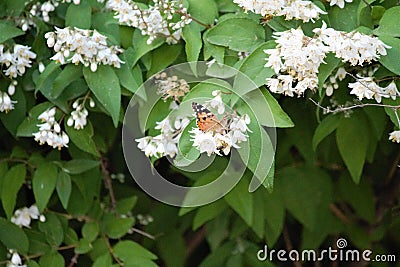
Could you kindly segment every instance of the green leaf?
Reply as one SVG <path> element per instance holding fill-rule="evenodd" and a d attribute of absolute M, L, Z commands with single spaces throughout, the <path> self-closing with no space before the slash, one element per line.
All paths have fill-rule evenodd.
<path fill-rule="evenodd" d="M 243 18 L 231 18 L 233 19 L 228 19 L 221 22 L 211 29 L 210 29 L 206 40 L 213 44 L 228 47 L 232 50 L 240 52 L 251 52 L 262 43 L 264 42 L 265 36 L 265 32 L 262 26 L 255 21 L 251 19 Z"/>
<path fill-rule="evenodd" d="M 44 254 L 48 253 L 51 249 L 50 245 L 48 244 L 45 236 L 43 233 L 36 230 L 29 229 L 25 229 L 25 232 L 28 237 L 29 241 L 29 254 Z"/>
<path fill-rule="evenodd" d="M 45 234 L 47 242 L 51 245 L 55 247 L 59 246 L 62 242 L 64 238 L 64 233 L 62 225 L 60 221 L 56 215 L 50 213 L 51 214 L 47 213 L 49 214 L 46 214 L 46 221 L 44 222 L 40 222 L 39 220 L 39 230 Z"/>
<path fill-rule="evenodd" d="M 92 267 L 110 267 L 112 263 L 112 259 L 110 253 L 106 253 L 96 258 L 96 259 L 93 263 Z"/>
<path fill-rule="evenodd" d="M 42 113 L 49 108 L 53 106 L 53 104 L 49 102 L 45 102 L 33 107 L 29 112 L 29 114 L 21 124 L 18 128 L 17 131 L 16 135 L 20 137 L 31 137 L 32 139 L 32 134 L 39 131 L 37 130 L 39 129 L 36 125 L 41 123 L 39 119 L 38 121 L 38 116 Z"/>
<path fill-rule="evenodd" d="M 85 172 L 98 166 L 99 166 L 100 162 L 98 161 L 91 160 L 87 159 L 73 159 L 63 164 L 63 169 L 66 173 L 73 174 L 79 174 Z"/>
<path fill-rule="evenodd" d="M 199 150 L 194 147 L 193 146 L 193 141 L 191 141 L 191 134 L 189 131 L 193 130 L 191 129 L 196 126 L 196 124 L 195 120 L 192 120 L 186 127 L 182 133 L 182 134 L 179 140 L 178 146 L 178 150 L 179 152 L 177 156 L 174 160 L 174 163 L 178 166 L 186 166 L 191 163 L 192 163 L 196 160 L 197 160 L 200 155 L 200 154 Z"/>
<path fill-rule="evenodd" d="M 400 58 L 400 39 L 392 37 L 393 36 L 384 35 L 380 35 L 379 38 L 382 41 L 387 45 L 391 46 L 391 49 L 386 49 L 387 55 L 385 56 L 381 56 L 379 60 L 380 63 L 389 70 L 398 75 L 400 75 L 400 64 L 398 64 L 398 60 L 396 59 Z"/>
<path fill-rule="evenodd" d="M 91 23 L 91 7 L 87 2 L 83 1 L 79 5 L 71 4 L 68 7 L 65 17 L 65 26 L 76 27 L 82 29 L 90 29 Z"/>
<path fill-rule="evenodd" d="M 96 97 L 108 112 L 111 116 L 113 120 L 114 126 L 117 127 L 119 119 L 120 110 L 121 104 L 121 91 L 119 81 L 117 76 L 114 71 L 112 67 L 100 65 L 96 72 L 92 72 L 89 68 L 84 68 L 83 73 L 86 81 L 90 89 Z"/>
<path fill-rule="evenodd" d="M 63 257 L 60 253 L 54 251 L 40 257 L 40 258 L 39 262 L 40 266 L 51 266 L 58 267 L 65 266 L 65 261 Z"/>
<path fill-rule="evenodd" d="M 183 28 L 182 33 L 182 37 L 185 42 L 186 42 L 185 46 L 185 50 L 188 62 L 197 61 L 198 61 L 200 53 L 202 46 L 202 42 L 200 28 L 195 24 L 191 23 Z M 193 70 L 194 73 L 197 73 L 196 70 Z M 195 66 L 197 65 L 192 65 Z"/>
<path fill-rule="evenodd" d="M 249 56 L 245 58 L 243 63 L 239 69 L 239 71 L 247 76 L 251 81 L 255 83 L 255 87 L 258 87 L 266 83 L 266 78 L 270 78 L 275 72 L 270 68 L 264 67 L 266 60 L 267 56 L 264 52 L 265 49 L 271 49 L 276 47 L 276 43 L 274 41 L 270 41 L 262 44 L 255 49 Z M 236 80 L 242 76 L 239 74 L 235 80 L 234 88 L 238 88 L 243 85 L 237 85 L 240 84 L 240 80 Z M 247 83 L 249 82 L 247 78 L 244 82 Z"/>
<path fill-rule="evenodd" d="M 368 125 L 368 122 L 364 114 L 360 112 L 354 112 L 350 118 L 346 118 L 342 117 L 336 132 L 336 139 L 339 151 L 351 175 L 354 182 L 359 183 L 367 153 L 367 150 L 370 139 L 368 135 L 359 133 L 367 133 L 371 131 Z"/>
<path fill-rule="evenodd" d="M 182 234 L 178 229 L 175 229 L 157 238 L 157 247 L 161 257 L 166 264 L 166 266 L 184 266 L 186 258 L 186 248 L 185 241 Z"/>
<path fill-rule="evenodd" d="M 28 252 L 29 242 L 28 238 L 24 231 L 19 227 L 12 223 L 0 217 L 0 240 L 3 244 L 3 245 L 9 249 L 14 249 L 19 252 L 25 254 Z"/>
<path fill-rule="evenodd" d="M 9 219 L 12 217 L 15 206 L 18 193 L 25 180 L 26 172 L 26 166 L 23 164 L 19 164 L 12 167 L 6 174 L 4 178 L 2 183 L 1 194 L 1 199 L 3 208 L 6 214 Z"/>
<path fill-rule="evenodd" d="M 252 226 L 253 222 L 253 197 L 251 193 L 247 191 L 248 186 L 246 181 L 242 178 L 239 182 L 228 194 L 224 196 L 225 201 L 232 207 L 249 226 Z"/>
<path fill-rule="evenodd" d="M 267 194 L 263 194 L 264 196 L 264 204 L 263 202 L 264 210 L 264 214 L 266 224 L 265 235 L 267 242 L 269 247 L 273 247 L 273 246 L 277 241 L 282 232 L 283 228 L 285 214 L 284 201 L 281 196 L 281 192 L 276 189 L 271 193 Z"/>
<path fill-rule="evenodd" d="M 55 98 L 52 94 L 53 88 L 53 83 L 54 81 L 62 71 L 61 72 L 60 64 L 55 62 L 56 61 L 53 61 L 48 64 L 43 72 L 39 76 L 36 82 L 35 81 L 36 84 L 35 93 L 39 91 L 43 93 L 45 96 L 49 98 L 49 100 Z"/>
<path fill-rule="evenodd" d="M 200 1 L 196 0 L 188 0 L 189 5 L 188 9 L 188 13 L 194 18 L 199 21 L 200 21 L 205 24 L 210 25 L 214 24 L 215 20 L 218 16 L 218 8 L 214 0 L 204 0 Z M 194 23 L 193 21 L 192 24 Z"/>
<path fill-rule="evenodd" d="M 334 115 L 330 115 L 332 116 L 327 116 L 318 126 L 315 131 L 313 138 L 312 145 L 313 143 L 313 148 L 315 151 L 317 147 L 320 142 L 334 131 L 338 127 L 340 120 L 340 116 Z"/>
<path fill-rule="evenodd" d="M 148 36 L 142 36 L 140 30 L 136 29 L 133 36 L 133 40 L 134 54 L 132 59 L 131 60 L 132 64 L 135 65 L 139 59 L 149 52 L 160 46 L 164 43 L 164 40 L 160 38 L 155 39 L 151 44 L 147 44 Z"/>
<path fill-rule="evenodd" d="M 6 2 L 6 15 L 9 16 L 19 16 L 24 9 L 26 5 L 26 0 L 18 0 L 12 1 L 14 0 L 10 0 L 8 1 L 0 1 L 2 2 Z"/>
<path fill-rule="evenodd" d="M 97 237 L 99 233 L 99 224 L 96 222 L 86 222 L 82 228 L 82 236 L 90 242 L 94 241 Z"/>
<path fill-rule="evenodd" d="M 0 117 L 1 121 L 3 124 L 11 134 L 15 136 L 18 128 L 25 119 L 26 117 L 26 100 L 25 95 L 23 91 L 23 89 L 18 86 L 17 86 L 15 94 L 12 96 L 12 100 L 18 101 L 17 102 L 17 103 L 14 107 L 14 109 L 7 113 L 3 112 L 0 113 Z"/>
<path fill-rule="evenodd" d="M 78 244 L 74 251 L 75 253 L 80 254 L 85 254 L 92 250 L 92 245 L 89 240 L 85 239 L 87 238 L 84 238 L 80 239 Z"/>
<path fill-rule="evenodd" d="M 355 29 L 358 25 L 357 24 L 357 16 L 354 15 L 359 13 L 357 12 L 359 5 L 359 3 L 360 2 L 356 1 L 352 3 L 346 3 L 346 4 L 344 8 L 340 8 L 337 6 L 331 7 L 328 14 L 331 25 L 332 28 L 343 31 L 350 32 Z"/>
<path fill-rule="evenodd" d="M 70 175 L 66 172 L 60 171 L 58 175 L 56 187 L 57 193 L 64 209 L 67 209 L 69 200 L 71 193 L 72 187 Z"/>
<path fill-rule="evenodd" d="M 169 45 L 165 44 L 154 50 L 152 54 L 151 67 L 147 74 L 147 78 L 154 74 L 164 69 L 173 63 L 178 57 L 182 50 L 182 45 L 178 44 L 172 45 Z"/>
<path fill-rule="evenodd" d="M 138 197 L 137 196 L 133 196 L 131 197 L 124 198 L 122 199 L 118 199 L 116 209 L 120 214 L 126 214 L 132 211 L 137 202 Z"/>
<path fill-rule="evenodd" d="M 56 166 L 52 163 L 45 163 L 38 166 L 34 174 L 32 181 L 33 192 L 34 194 L 39 211 L 41 212 L 45 209 L 48 202 L 56 186 L 58 175 L 58 171 Z"/>
<path fill-rule="evenodd" d="M 104 232 L 111 238 L 117 239 L 125 235 L 133 225 L 134 223 L 134 219 L 132 218 L 124 218 L 116 217 L 115 215 L 107 213 L 108 214 L 105 214 L 101 224 L 103 229 L 101 230 Z"/>
<path fill-rule="evenodd" d="M 329 205 L 332 201 L 332 183 L 330 178 L 326 173 L 315 167 L 290 167 L 280 170 L 277 174 L 275 189 L 277 191 L 281 191 L 285 206 L 295 218 L 311 231 L 317 228 L 320 222 L 318 214 L 324 212 L 328 211 Z"/>
<path fill-rule="evenodd" d="M 204 32 L 203 37 L 204 47 L 203 51 L 204 55 L 204 60 L 208 60 L 211 56 L 212 57 L 219 63 L 224 63 L 224 60 L 225 48 L 222 46 L 215 45 L 211 43 L 207 40 L 208 36 L 209 33 L 211 29 L 208 29 Z"/>
<path fill-rule="evenodd" d="M 119 242 L 113 247 L 114 255 L 125 262 L 130 262 L 136 259 L 143 258 L 151 260 L 153 260 L 157 259 L 157 256 L 140 245 L 133 241 L 127 240 L 125 241 L 121 241 Z"/>
<path fill-rule="evenodd" d="M 227 206 L 225 201 L 219 200 L 216 201 L 201 207 L 198 209 L 193 221 L 192 229 L 195 230 L 201 226 L 206 222 L 211 220 L 218 216 L 221 212 L 225 210 Z"/>
<path fill-rule="evenodd" d="M 0 43 L 3 43 L 9 39 L 25 34 L 25 32 L 11 24 L 5 22 L 5 20 L 4 20 L 0 22 Z"/>
<path fill-rule="evenodd" d="M 53 83 L 53 88 L 52 95 L 56 98 L 60 96 L 60 95 L 67 87 L 69 85 L 74 81 L 82 77 L 82 65 L 69 64 L 65 66 L 65 67 L 62 71 L 55 79 Z"/>
<path fill-rule="evenodd" d="M 374 34 L 378 35 L 386 35 L 394 37 L 400 37 L 400 29 L 398 26 L 398 19 L 400 15 L 400 6 L 396 6 L 389 9 L 384 12 L 382 17 L 379 22 L 379 26 L 378 28 L 374 30 Z"/>
<path fill-rule="evenodd" d="M 321 64 L 318 70 L 318 82 L 320 87 L 321 87 L 329 76 L 332 75 L 333 72 L 336 68 L 340 62 L 340 59 L 336 57 L 335 56 L 333 53 L 328 53 L 324 60 L 326 64 Z"/>
<path fill-rule="evenodd" d="M 65 230 L 64 235 L 64 243 L 67 245 L 77 245 L 78 243 L 78 238 L 77 233 L 71 228 L 69 227 Z"/>
<path fill-rule="evenodd" d="M 121 57 L 121 59 L 127 63 L 123 64 L 122 63 L 120 68 L 115 69 L 116 74 L 117 74 L 119 79 L 122 86 L 128 90 L 133 93 L 135 93 L 142 83 L 142 74 L 139 66 L 138 65 L 132 69 L 132 68 L 128 63 L 129 63 L 129 59 L 128 58 L 132 56 L 132 48 L 127 49 Z"/>
<path fill-rule="evenodd" d="M 98 152 L 94 141 L 93 140 L 93 128 L 90 122 L 82 129 L 78 130 L 72 127 L 68 126 L 66 122 L 65 121 L 64 125 L 66 132 L 68 135 L 71 141 L 80 149 L 93 155 L 97 157 L 99 156 L 99 152 Z"/>

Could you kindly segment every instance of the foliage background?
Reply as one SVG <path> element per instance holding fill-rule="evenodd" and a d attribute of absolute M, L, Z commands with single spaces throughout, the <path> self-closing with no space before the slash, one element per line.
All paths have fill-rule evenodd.
<path fill-rule="evenodd" d="M 34 1 L 2 0 L 0 4 L 0 40 L 4 43 L 28 44 L 37 55 L 35 63 L 19 81 L 15 97 L 18 102 L 9 114 L 1 113 L 0 142 L 0 262 L 6 264 L 8 249 L 16 249 L 28 266 L 198 266 L 282 266 L 279 262 L 267 263 L 257 261 L 256 254 L 266 243 L 269 248 L 323 249 L 334 245 L 338 237 L 347 238 L 350 248 L 371 249 L 375 253 L 396 254 L 400 245 L 400 220 L 398 206 L 400 179 L 398 145 L 387 141 L 395 123 L 393 110 L 376 107 L 357 108 L 348 119 L 343 114 L 325 115 L 307 98 L 312 97 L 323 103 L 329 103 L 322 91 L 299 99 L 268 94 L 262 83 L 274 73 L 266 68 L 263 49 L 275 46 L 271 41 L 272 32 L 301 27 L 308 32 L 315 24 L 274 18 L 262 27 L 259 15 L 243 13 L 240 8 L 229 0 L 187 0 L 188 12 L 197 20 L 184 28 L 183 40 L 174 45 L 168 45 L 161 39 L 146 45 L 146 38 L 133 28 L 118 25 L 111 12 L 103 8 L 105 4 L 90 0 L 82 0 L 79 6 L 62 2 L 50 16 L 49 23 L 36 19 L 36 28 L 24 32 L 14 27 L 14 18 L 24 15 Z M 272 193 L 263 187 L 252 193 L 246 191 L 252 174 L 248 171 L 239 184 L 225 197 L 209 205 L 193 209 L 179 209 L 155 201 L 140 190 L 130 177 L 122 155 L 121 124 L 123 113 L 131 96 L 147 78 L 172 64 L 213 58 L 222 63 L 236 67 L 257 81 L 269 102 L 277 106 L 276 116 L 283 119 L 279 131 Z M 377 35 L 393 48 L 379 61 L 379 78 L 395 77 L 400 74 L 400 35 L 397 21 L 400 14 L 397 1 L 352 1 L 342 9 L 324 2 L 315 2 L 329 13 L 322 18 L 335 29 L 349 32 L 356 29 Z M 46 45 L 44 34 L 55 27 L 74 26 L 86 29 L 95 29 L 109 37 L 110 42 L 125 49 L 121 57 L 126 63 L 119 69 L 101 66 L 94 73 L 84 67 L 70 65 L 60 66 L 49 60 L 53 52 Z M 31 134 L 36 131 L 37 116 L 49 106 L 56 105 L 61 113 L 69 114 L 73 100 L 90 91 L 96 102 L 96 108 L 90 108 L 89 125 L 80 131 L 63 125 L 71 140 L 68 148 L 59 151 L 46 146 L 38 146 Z M 35 203 L 46 217 L 46 222 L 33 221 L 30 228 L 20 228 L 9 222 L 16 208 L 27 207 Z M 154 164 L 170 179 L 190 185 L 202 177 L 176 172 L 163 158 Z M 319 74 L 322 82 L 334 71 L 340 61 L 329 59 Z M 341 104 L 350 99 L 345 79 L 334 94 Z M 8 77 L 1 76 L 0 90 L 7 91 Z M 109 90 L 113 98 L 103 99 L 100 90 Z M 373 266 L 399 266 L 398 263 L 369 263 Z M 38 61 L 47 65 L 45 72 L 38 73 Z M 243 61 L 238 58 L 237 52 L 251 52 Z M 215 170 L 227 159 L 219 157 L 215 163 Z M 399 101 L 386 100 L 386 104 L 399 105 Z M 253 33 L 260 37 L 254 42 Z"/>

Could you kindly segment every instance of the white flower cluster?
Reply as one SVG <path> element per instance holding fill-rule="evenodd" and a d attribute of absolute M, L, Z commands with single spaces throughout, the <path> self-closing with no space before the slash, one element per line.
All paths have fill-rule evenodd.
<path fill-rule="evenodd" d="M 163 96 L 163 100 L 167 100 L 168 98 L 172 98 L 175 102 L 179 102 L 179 98 L 184 96 L 185 94 L 189 92 L 190 88 L 186 80 L 182 79 L 178 79 L 178 77 L 174 75 L 175 76 L 168 76 L 164 71 L 163 73 L 155 75 L 154 81 L 158 88 L 157 93 L 158 94 Z"/>
<path fill-rule="evenodd" d="M 88 111 L 87 110 L 85 106 L 85 100 L 80 103 L 79 99 L 74 102 L 72 106 L 75 110 L 71 112 L 71 116 L 67 121 L 67 125 L 71 127 L 71 126 L 75 126 L 73 127 L 78 130 L 82 129 L 86 126 L 87 122 Z M 95 105 L 95 102 L 91 99 L 90 98 L 89 104 L 92 109 Z"/>
<path fill-rule="evenodd" d="M 154 0 L 154 6 L 150 5 L 148 9 L 141 9 L 138 4 L 133 3 L 132 1 L 118 0 L 109 0 L 106 5 L 117 13 L 115 17 L 119 22 L 121 24 L 125 24 L 132 27 L 140 29 L 142 35 L 148 35 L 149 37 L 146 43 L 151 44 L 153 40 L 159 37 L 165 37 L 168 44 L 176 44 L 181 38 L 182 28 L 191 22 L 191 18 L 186 9 L 182 4 L 178 4 L 178 1 L 174 0 Z"/>
<path fill-rule="evenodd" d="M 0 66 L 4 64 L 8 68 L 3 70 L 6 76 L 10 78 L 16 78 L 18 75 L 21 76 L 25 73 L 26 68 L 31 67 L 32 59 L 36 59 L 36 54 L 29 49 L 32 49 L 28 46 L 18 45 L 20 44 L 15 44 L 11 53 L 11 49 L 4 51 L 4 45 L 0 44 Z"/>
<path fill-rule="evenodd" d="M 119 69 L 120 64 L 125 62 L 120 60 L 117 54 L 123 51 L 116 46 L 107 46 L 107 37 L 94 30 L 87 30 L 67 27 L 62 29 L 56 27 L 56 31 L 46 33 L 45 36 L 49 48 L 53 47 L 56 54 L 51 59 L 62 64 L 69 62 L 76 64 L 82 63 L 86 67 L 90 66 L 91 71 L 95 72 L 99 64 L 107 65 L 111 65 Z"/>
<path fill-rule="evenodd" d="M 354 1 L 352 0 L 327 0 L 327 2 L 330 2 L 330 6 L 336 5 L 341 8 L 344 8 L 345 2 L 350 3 Z"/>
<path fill-rule="evenodd" d="M 35 204 L 28 208 L 26 207 L 19 209 L 15 211 L 13 217 L 11 218 L 11 222 L 21 227 L 25 227 L 29 228 L 32 219 L 39 219 L 43 223 L 46 219 L 44 215 L 41 215 L 36 205 Z"/>
<path fill-rule="evenodd" d="M 389 136 L 389 140 L 392 140 L 390 141 L 400 143 L 400 130 L 395 131 L 391 132 Z"/>
<path fill-rule="evenodd" d="M 385 87 L 381 87 L 377 84 L 375 82 L 373 77 L 363 77 L 359 76 L 356 82 L 348 84 L 348 87 L 352 89 L 350 93 L 356 95 L 360 101 L 365 98 L 370 99 L 375 98 L 376 102 L 380 103 L 382 98 L 382 97 L 387 98 L 391 97 L 394 101 L 398 95 L 399 97 L 400 94 L 394 81 Z"/>
<path fill-rule="evenodd" d="M 212 93 L 212 94 L 214 97 L 214 98 L 206 102 L 210 107 L 217 110 L 218 114 L 223 114 L 225 111 L 225 105 L 222 100 L 222 92 L 219 90 L 214 90 Z"/>
<path fill-rule="evenodd" d="M 15 22 L 17 26 L 22 27 L 20 28 L 24 31 L 30 30 L 31 26 L 36 27 L 36 23 L 34 19 L 34 17 L 42 19 L 45 22 L 49 22 L 50 18 L 49 13 L 54 11 L 55 9 L 59 4 L 56 0 L 51 0 L 41 3 L 37 3 L 33 4 L 29 12 L 30 13 L 27 13 L 26 17 L 22 16 L 15 19 Z"/>
<path fill-rule="evenodd" d="M 17 101 L 13 101 L 10 97 L 6 92 L 1 92 L 0 90 L 0 112 L 4 112 L 8 113 L 9 111 L 14 109 L 14 104 L 18 102 Z"/>
<path fill-rule="evenodd" d="M 158 158 L 167 155 L 171 157 L 175 157 L 178 152 L 178 143 L 183 131 L 190 121 L 187 117 L 177 117 L 174 122 L 173 127 L 168 117 L 162 121 L 157 123 L 155 129 L 160 130 L 161 134 L 154 137 L 150 136 L 146 136 L 142 138 L 134 140 L 138 143 L 138 148 L 144 152 L 147 157 L 154 157 Z"/>
<path fill-rule="evenodd" d="M 285 16 L 285 20 L 290 20 L 294 19 L 298 20 L 302 20 L 303 22 L 314 21 L 314 19 L 318 19 L 320 14 L 327 14 L 313 3 L 311 1 L 297 0 L 236 0 L 232 1 L 242 7 L 246 12 L 250 11 L 265 17 Z"/>
<path fill-rule="evenodd" d="M 41 145 L 46 143 L 54 148 L 58 148 L 60 151 L 62 147 L 68 147 L 69 139 L 68 135 L 63 131 L 62 132 L 59 123 L 55 119 L 56 110 L 55 106 L 54 108 L 48 109 L 39 115 L 38 119 L 44 123 L 38 125 L 39 131 L 33 134 L 35 141 L 39 142 Z"/>
<path fill-rule="evenodd" d="M 346 76 L 346 71 L 343 67 L 339 67 L 335 75 L 331 75 L 328 79 L 323 85 L 323 88 L 326 89 L 326 95 L 328 96 L 332 96 L 334 89 L 338 89 L 339 87 L 338 81 L 342 81 Z"/>
<path fill-rule="evenodd" d="M 246 141 L 248 137 L 247 132 L 251 132 L 247 126 L 250 122 L 250 117 L 245 113 L 242 117 L 235 116 L 231 119 L 229 124 L 223 129 L 219 132 L 208 131 L 204 132 L 198 128 L 194 128 L 189 132 L 193 134 L 192 136 L 193 146 L 197 148 L 201 153 L 205 153 L 209 156 L 215 153 L 220 156 L 227 155 L 230 153 L 231 148 L 241 148 L 236 144 Z"/>
<path fill-rule="evenodd" d="M 18 253 L 18 252 L 13 250 L 9 250 L 9 254 L 6 256 L 11 257 L 10 261 L 8 262 L 7 263 L 6 267 L 27 267 L 27 265 L 22 265 L 22 261 L 21 257 Z"/>
<path fill-rule="evenodd" d="M 265 67 L 272 67 L 278 77 L 274 78 L 268 78 L 266 83 L 272 92 L 284 94 L 290 96 L 298 95 L 302 96 L 307 88 L 313 90 L 318 88 L 318 70 L 321 63 L 325 63 L 324 59 L 327 53 L 332 52 L 344 62 L 348 62 L 352 65 L 361 65 L 365 62 L 369 63 L 374 60 L 378 59 L 380 55 L 386 55 L 386 48 L 390 48 L 377 38 L 356 32 L 347 33 L 329 28 L 328 29 L 324 21 L 323 26 L 314 30 L 315 36 L 311 37 L 305 36 L 301 28 L 293 29 L 283 32 L 275 33 L 277 46 L 275 49 L 267 49 L 263 51 L 269 55 Z"/>

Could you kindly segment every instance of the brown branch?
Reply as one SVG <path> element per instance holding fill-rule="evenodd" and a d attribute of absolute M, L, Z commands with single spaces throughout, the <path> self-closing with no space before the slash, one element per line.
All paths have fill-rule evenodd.
<path fill-rule="evenodd" d="M 348 225 L 352 223 L 351 222 L 346 216 L 336 205 L 332 203 L 332 204 L 329 205 L 329 209 L 333 212 L 333 214 L 337 217 L 344 223 Z"/>
<path fill-rule="evenodd" d="M 196 249 L 204 240 L 206 236 L 206 229 L 203 225 L 196 233 L 195 232 L 193 238 L 190 238 L 187 242 L 187 243 L 186 247 L 187 255 L 191 255 Z"/>
<path fill-rule="evenodd" d="M 286 247 L 286 250 L 289 251 L 293 250 L 293 247 L 290 238 L 289 232 L 287 227 L 286 224 L 285 224 L 283 228 L 283 236 Z M 302 266 L 300 262 L 298 261 L 294 261 L 293 264 L 296 267 L 300 267 Z"/>
<path fill-rule="evenodd" d="M 67 266 L 69 267 L 73 267 L 76 263 L 77 265 L 77 260 L 79 256 L 80 255 L 75 253 L 73 257 L 72 257 L 69 265 Z"/>
<path fill-rule="evenodd" d="M 154 240 L 156 239 L 155 236 L 152 235 L 148 233 L 136 228 L 132 228 L 132 231 L 140 234 L 150 239 Z"/>
<path fill-rule="evenodd" d="M 114 210 L 116 207 L 116 200 L 115 195 L 113 190 L 112 181 L 110 174 L 107 167 L 108 164 L 106 159 L 105 158 L 101 158 L 101 169 L 103 176 L 104 183 L 109 192 L 111 202 L 111 206 L 110 210 Z"/>
<path fill-rule="evenodd" d="M 124 266 L 124 263 L 120 260 L 119 259 L 119 258 L 114 255 L 113 249 L 110 243 L 109 244 L 109 239 L 105 236 L 103 236 L 104 239 L 107 245 L 109 251 L 113 258 L 120 266 Z"/>

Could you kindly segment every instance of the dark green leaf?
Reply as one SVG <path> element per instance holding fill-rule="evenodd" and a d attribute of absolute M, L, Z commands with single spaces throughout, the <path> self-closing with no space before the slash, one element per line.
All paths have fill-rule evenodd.
<path fill-rule="evenodd" d="M 1 194 L 1 199 L 4 211 L 6 212 L 7 218 L 11 218 L 14 210 L 18 193 L 25 180 L 26 172 L 26 166 L 23 164 L 19 164 L 12 167 L 6 174 L 4 178 L 2 183 Z"/>
<path fill-rule="evenodd" d="M 213 219 L 226 209 L 227 206 L 225 202 L 221 200 L 216 201 L 201 207 L 198 209 L 193 221 L 192 229 L 195 230 L 201 226 L 206 222 Z"/>
<path fill-rule="evenodd" d="M 119 81 L 117 76 L 112 68 L 113 67 L 100 65 L 96 72 L 92 72 L 89 68 L 84 68 L 83 73 L 86 81 L 90 89 L 96 97 L 112 117 L 115 128 L 118 124 L 121 104 L 121 91 Z"/>
<path fill-rule="evenodd" d="M 165 44 L 154 50 L 152 54 L 151 67 L 147 74 L 147 78 L 154 74 L 158 72 L 163 70 L 174 62 L 178 57 L 182 50 L 182 45 L 178 44 L 174 45 L 169 45 Z"/>
<path fill-rule="evenodd" d="M 248 87 L 249 79 L 254 83 L 254 89 L 266 83 L 266 78 L 270 78 L 274 73 L 273 69 L 264 67 L 266 60 L 267 55 L 264 52 L 265 49 L 270 49 L 275 48 L 276 44 L 274 41 L 270 41 L 262 44 L 253 51 L 249 56 L 245 58 L 243 63 L 239 69 L 239 71 L 247 76 L 243 81 L 245 84 L 242 85 L 240 82 L 242 75 L 240 73 L 236 78 L 234 88 L 238 88 L 244 85 L 244 86 Z"/>
<path fill-rule="evenodd" d="M 360 112 L 356 112 L 358 113 L 353 113 L 351 117 L 349 118 L 342 117 L 336 132 L 336 139 L 339 150 L 342 157 L 351 175 L 354 182 L 358 183 L 360 179 L 366 157 L 368 145 L 370 140 L 369 136 L 361 133 L 366 133 L 370 132 L 367 119 L 366 120 L 365 115 Z"/>
<path fill-rule="evenodd" d="M 99 156 L 99 153 L 93 140 L 93 128 L 90 122 L 82 129 L 78 130 L 72 127 L 67 126 L 66 121 L 64 125 L 67 133 L 70 139 L 78 148 L 95 156 Z"/>
<path fill-rule="evenodd" d="M 398 19 L 400 15 L 400 6 L 396 6 L 389 9 L 384 12 L 382 17 L 379 22 L 379 27 L 373 31 L 377 36 L 381 35 L 388 35 L 394 37 L 400 37 L 400 29 L 398 26 Z M 381 12 L 385 9 L 382 10 L 382 6 L 380 10 Z"/>
<path fill-rule="evenodd" d="M 185 50 L 188 62 L 197 61 L 198 61 L 202 45 L 202 42 L 200 28 L 195 24 L 191 23 L 183 28 L 182 34 L 182 38 L 184 39 L 186 43 L 185 46 Z M 195 72 L 196 74 L 196 70 L 192 70 Z"/>
<path fill-rule="evenodd" d="M 252 226 L 253 220 L 253 198 L 252 194 L 248 190 L 248 184 L 245 179 L 241 179 L 237 185 L 226 195 L 224 197 L 225 200 L 240 216 L 249 226 Z"/>
<path fill-rule="evenodd" d="M 133 225 L 134 223 L 134 219 L 132 218 L 125 218 L 117 217 L 111 214 L 105 214 L 102 224 L 103 229 L 102 230 L 111 238 L 117 239 L 125 235 Z"/>
<path fill-rule="evenodd" d="M 225 46 L 230 48 L 232 50 L 240 52 L 250 52 L 254 50 L 259 45 L 264 42 L 265 36 L 265 32 L 261 25 L 251 19 L 243 18 L 233 18 L 221 22 L 211 29 L 210 29 L 206 40 L 215 45 Z"/>
<path fill-rule="evenodd" d="M 379 60 L 380 63 L 385 67 L 394 73 L 398 75 L 400 75 L 400 66 L 397 59 L 400 58 L 400 39 L 387 35 L 380 35 L 379 38 L 382 41 L 387 45 L 391 46 L 391 49 L 386 49 L 387 55 L 385 56 L 381 56 Z"/>
<path fill-rule="evenodd" d="M 0 43 L 3 43 L 9 39 L 25 34 L 25 32 L 14 26 L 8 23 L 4 23 L 6 22 L 4 20 L 0 22 Z"/>
<path fill-rule="evenodd" d="M 61 202 L 62 206 L 66 209 L 67 209 L 72 187 L 71 180 L 70 176 L 66 172 L 60 171 L 58 175 L 56 187 L 57 193 Z"/>
<path fill-rule="evenodd" d="M 218 8 L 214 0 L 204 0 L 200 1 L 196 0 L 188 0 L 189 5 L 188 12 L 195 18 L 205 24 L 211 25 L 214 24 L 215 20 L 218 16 Z M 194 23 L 193 21 L 192 24 Z"/>
<path fill-rule="evenodd" d="M 73 159 L 63 164 L 63 169 L 66 173 L 73 174 L 79 174 L 85 172 L 98 166 L 99 166 L 100 162 L 98 161 L 91 160 L 87 159 Z"/>
<path fill-rule="evenodd" d="M 84 1 L 78 5 L 72 4 L 69 5 L 65 16 L 65 26 L 76 27 L 82 29 L 90 29 L 91 23 L 91 6 L 86 2 Z"/>
<path fill-rule="evenodd" d="M 119 258 L 124 261 L 131 261 L 132 259 L 139 258 L 143 258 L 151 260 L 155 260 L 158 257 L 151 252 L 137 243 L 133 241 L 120 241 L 114 246 L 113 250 L 115 255 Z"/>
<path fill-rule="evenodd" d="M 40 266 L 49 266 L 60 267 L 65 266 L 65 262 L 63 257 L 60 253 L 56 252 L 51 252 L 42 256 L 41 255 L 39 262 Z"/>
<path fill-rule="evenodd" d="M 78 244 L 74 251 L 75 253 L 80 254 L 85 254 L 92 250 L 92 245 L 89 240 L 85 239 L 87 238 L 83 238 L 81 239 L 80 239 Z"/>
<path fill-rule="evenodd" d="M 315 151 L 317 147 L 320 142 L 334 131 L 338 127 L 340 120 L 340 116 L 335 115 L 331 115 L 331 116 L 326 117 L 318 126 L 314 134 L 312 144 L 313 142 L 313 148 Z"/>
<path fill-rule="evenodd" d="M 46 221 L 44 222 L 39 222 L 39 230 L 45 234 L 47 242 L 51 245 L 56 247 L 60 245 L 62 242 L 64 238 L 64 232 L 62 226 L 62 225 L 59 219 L 56 215 L 49 213 L 47 214 L 46 215 Z"/>
<path fill-rule="evenodd" d="M 53 87 L 52 94 L 54 98 L 56 98 L 60 96 L 64 89 L 74 81 L 82 77 L 82 65 L 80 65 L 68 64 L 62 71 L 55 79 L 53 83 Z"/>
<path fill-rule="evenodd" d="M 58 171 L 56 166 L 52 163 L 46 163 L 39 166 L 38 167 L 35 172 L 32 181 L 32 185 L 33 191 L 39 211 L 41 212 L 45 209 L 48 202 L 56 186 L 58 175 Z"/>
<path fill-rule="evenodd" d="M 148 36 L 142 36 L 140 30 L 136 29 L 134 33 L 133 38 L 133 47 L 135 48 L 133 58 L 131 59 L 132 65 L 135 65 L 139 59 L 149 52 L 156 48 L 160 46 L 164 43 L 164 40 L 160 38 L 153 40 L 152 44 L 147 44 L 147 42 Z"/>
<path fill-rule="evenodd" d="M 19 252 L 24 254 L 28 252 L 29 241 L 28 238 L 25 233 L 21 228 L 10 222 L 0 217 L 0 240 L 4 245 L 6 247 L 9 249 L 14 249 Z"/>
<path fill-rule="evenodd" d="M 110 254 L 108 253 L 102 255 L 97 258 L 96 259 L 93 264 L 92 267 L 110 267 L 112 263 L 112 259 Z"/>
<path fill-rule="evenodd" d="M 97 222 L 86 222 L 82 228 L 82 236 L 90 242 L 94 241 L 98 235 L 99 233 L 99 226 Z"/>

